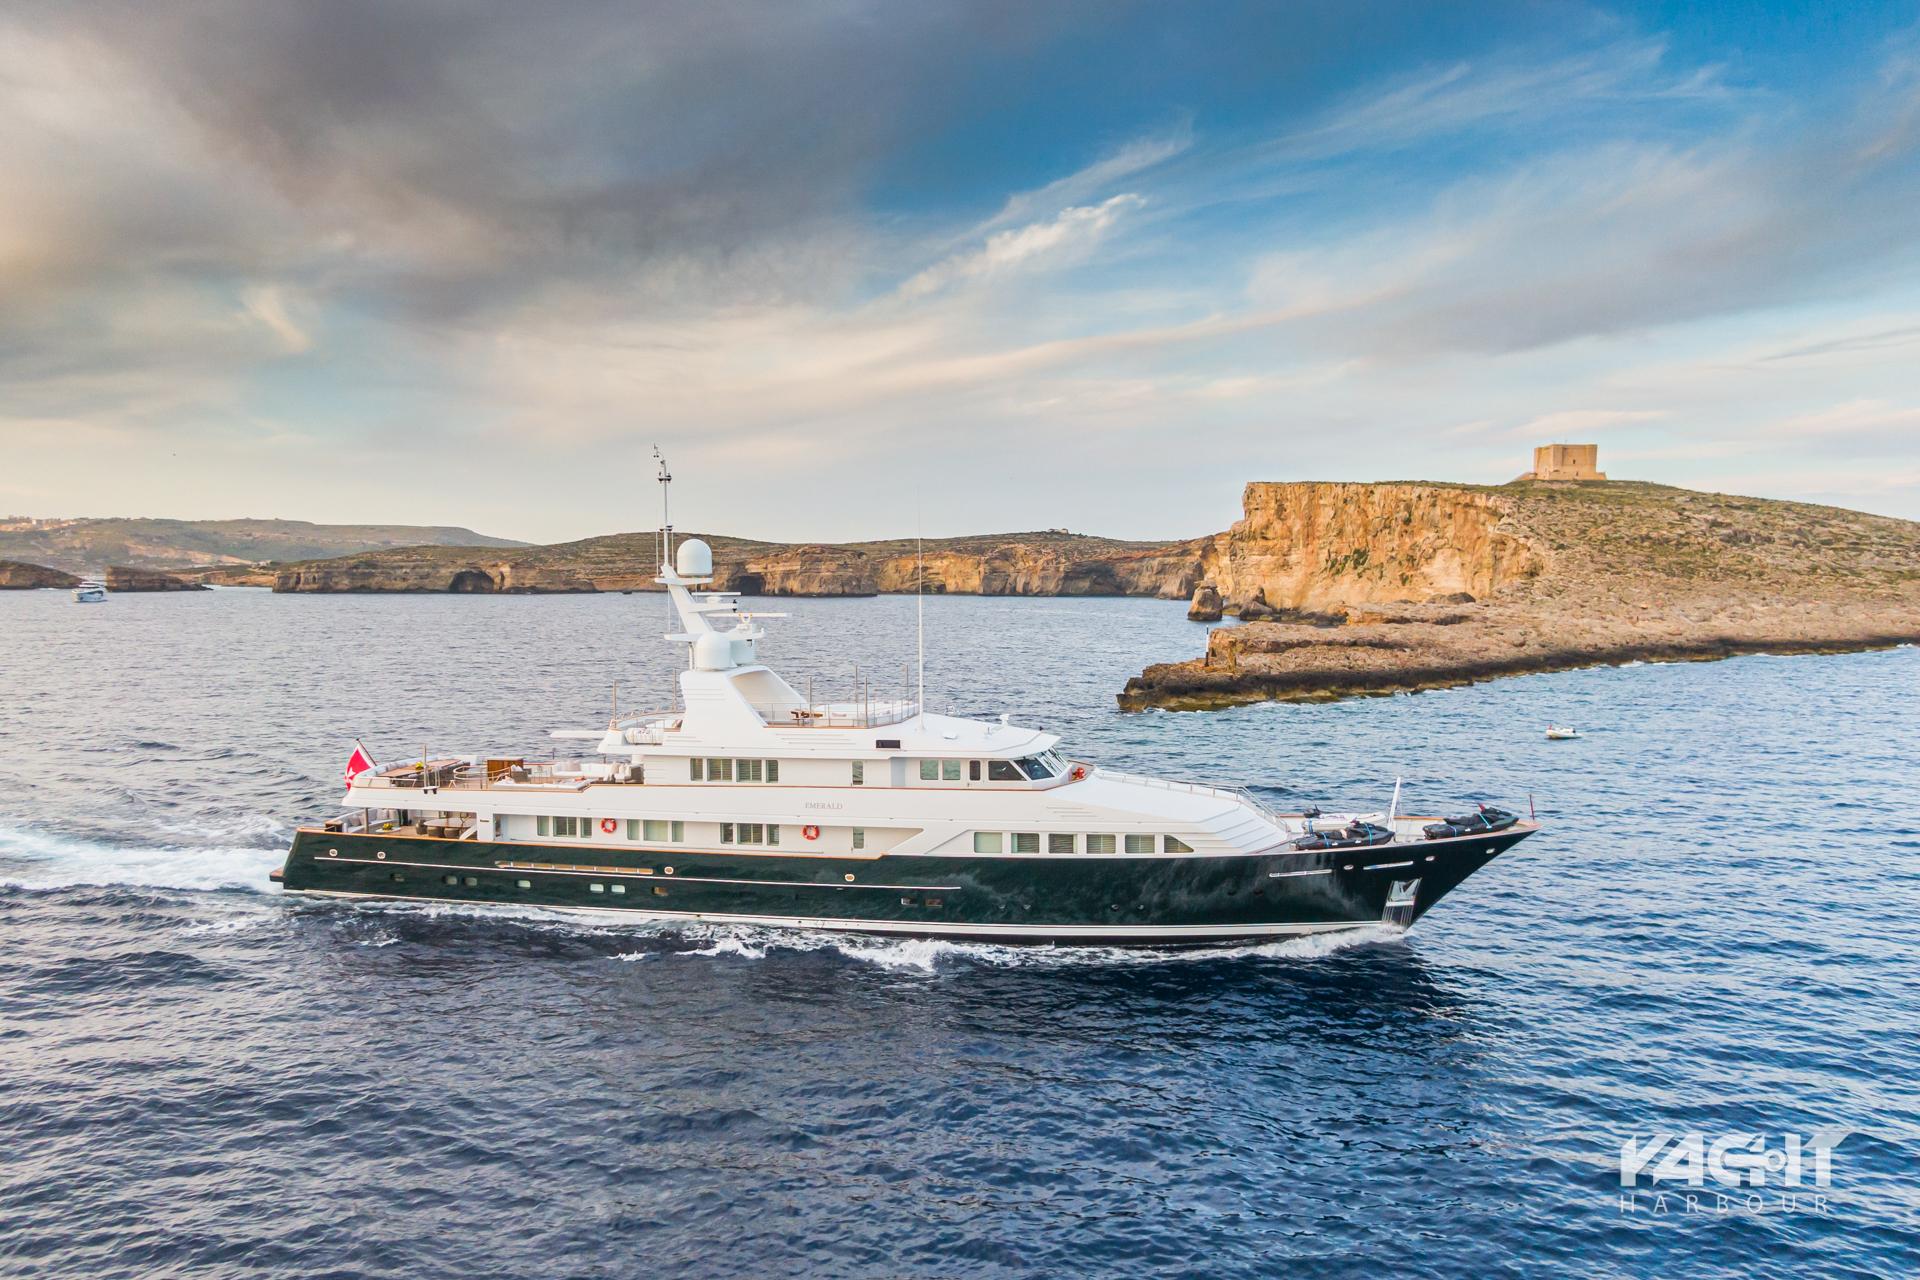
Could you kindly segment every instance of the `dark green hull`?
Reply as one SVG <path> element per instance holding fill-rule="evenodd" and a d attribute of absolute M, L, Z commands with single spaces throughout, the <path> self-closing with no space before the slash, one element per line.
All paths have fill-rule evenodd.
<path fill-rule="evenodd" d="M 1490 836 L 1305 853 L 1287 851 L 1231 856 L 936 857 L 888 855 L 854 858 L 504 843 L 300 830 L 278 879 L 291 892 L 622 912 L 647 917 L 1011 942 L 1168 945 L 1234 942 L 1377 925 L 1409 926 L 1475 870 L 1538 828 L 1525 823 Z"/>

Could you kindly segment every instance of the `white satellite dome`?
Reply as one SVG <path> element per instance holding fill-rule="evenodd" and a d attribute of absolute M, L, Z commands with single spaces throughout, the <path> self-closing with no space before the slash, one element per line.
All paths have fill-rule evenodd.
<path fill-rule="evenodd" d="M 700 634 L 693 643 L 693 664 L 696 669 L 706 671 L 718 671 L 731 669 L 735 665 L 733 644 L 730 637 L 722 633 L 709 632 Z"/>
<path fill-rule="evenodd" d="M 713 561 L 711 547 L 701 539 L 691 538 L 678 545 L 675 557 L 675 565 L 678 575 L 684 578 L 710 578 L 713 574 Z"/>

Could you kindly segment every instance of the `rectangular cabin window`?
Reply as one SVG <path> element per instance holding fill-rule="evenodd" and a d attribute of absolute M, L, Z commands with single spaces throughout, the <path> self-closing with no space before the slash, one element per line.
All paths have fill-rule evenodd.
<path fill-rule="evenodd" d="M 677 820 L 670 822 L 670 830 L 669 839 L 674 842 L 679 842 L 684 840 L 684 822 Z"/>
<path fill-rule="evenodd" d="M 864 784 L 864 761 L 852 761 L 851 766 L 851 785 L 859 786 Z"/>
<path fill-rule="evenodd" d="M 1000 782 L 1025 780 L 1012 761 L 995 759 L 988 762 L 988 780 Z"/>
<path fill-rule="evenodd" d="M 763 824 L 753 823 L 739 823 L 737 824 L 723 824 L 723 832 L 727 826 L 731 826 L 737 837 L 737 843 L 744 844 L 765 844 L 765 828 Z"/>
<path fill-rule="evenodd" d="M 1150 854 L 1154 852 L 1155 839 L 1152 835 L 1138 834 L 1129 834 L 1124 837 L 1125 847 L 1125 852 L 1129 854 Z"/>
<path fill-rule="evenodd" d="M 670 823 L 665 820 L 650 820 L 644 820 L 642 826 L 645 839 L 651 842 L 666 841 L 673 838 L 670 834 Z"/>
<path fill-rule="evenodd" d="M 1091 854 L 1111 854 L 1115 852 L 1116 844 L 1114 834 L 1089 834 L 1085 837 L 1086 843 L 1086 853 Z"/>
<path fill-rule="evenodd" d="M 934 760 L 921 760 L 919 764 L 919 776 L 922 781 L 934 781 L 938 779 L 939 762 Z"/>
<path fill-rule="evenodd" d="M 546 815 L 539 815 L 536 819 L 536 825 L 537 835 L 541 837 L 547 837 L 551 835 L 551 818 Z"/>
<path fill-rule="evenodd" d="M 720 841 L 724 844 L 735 843 L 735 825 L 731 823 L 722 823 L 720 829 Z"/>
<path fill-rule="evenodd" d="M 942 760 L 941 765 L 942 777 L 943 781 L 951 781 L 956 782 L 961 780 L 961 768 L 962 762 L 958 760 Z"/>
<path fill-rule="evenodd" d="M 779 760 L 768 760 L 764 762 L 765 768 L 765 780 L 770 784 L 779 783 Z"/>
<path fill-rule="evenodd" d="M 1039 834 L 1017 832 L 1012 834 L 1012 851 L 1016 854 L 1037 854 L 1039 850 Z"/>
<path fill-rule="evenodd" d="M 1191 846 L 1177 837 L 1168 835 L 1163 837 L 1163 851 L 1169 853 L 1189 853 L 1193 851 Z"/>
<path fill-rule="evenodd" d="M 696 782 L 703 781 L 703 761 L 699 758 L 691 758 L 689 762 L 690 766 L 690 780 Z"/>
<path fill-rule="evenodd" d="M 763 780 L 763 764 L 761 760 L 744 759 L 737 762 L 737 780 L 741 782 L 759 782 Z"/>
<path fill-rule="evenodd" d="M 1071 833 L 1048 833 L 1048 853 L 1053 854 L 1071 854 L 1075 853 L 1076 837 Z"/>
<path fill-rule="evenodd" d="M 974 852 L 980 854 L 999 854 L 1002 850 L 1002 835 L 997 832 L 975 832 L 973 838 Z"/>
<path fill-rule="evenodd" d="M 854 850 L 861 850 L 865 848 L 865 840 L 866 834 L 863 828 L 853 828 L 851 834 L 852 843 L 851 846 Z"/>
<path fill-rule="evenodd" d="M 981 780 L 981 763 L 977 760 L 969 761 L 969 780 L 977 782 Z"/>
<path fill-rule="evenodd" d="M 733 761 L 729 759 L 708 758 L 706 764 L 708 781 L 733 781 Z"/>
<path fill-rule="evenodd" d="M 778 845 L 780 841 L 780 826 L 777 824 L 771 824 L 766 827 L 767 835 L 767 843 L 770 845 Z"/>
<path fill-rule="evenodd" d="M 628 819 L 625 822 L 625 838 L 630 841 L 641 838 L 642 828 L 642 820 Z"/>

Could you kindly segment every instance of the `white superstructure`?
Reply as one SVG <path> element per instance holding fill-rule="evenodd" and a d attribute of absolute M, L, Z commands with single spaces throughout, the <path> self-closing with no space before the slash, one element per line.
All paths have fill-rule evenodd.
<path fill-rule="evenodd" d="M 516 758 L 428 760 L 361 772 L 351 780 L 345 801 L 352 809 L 394 811 L 403 825 L 476 840 L 573 846 L 646 847 L 876 857 L 885 853 L 1033 858 L 1096 855 L 1231 856 L 1270 852 L 1307 829 L 1305 822 L 1280 819 L 1239 788 L 1165 781 L 1101 769 L 1066 756 L 1056 735 L 1009 720 L 986 721 L 929 713 L 914 699 L 815 703 L 758 660 L 757 647 L 765 632 L 732 593 L 700 590 L 713 579 L 711 550 L 696 538 L 673 547 L 670 527 L 663 529 L 660 583 L 670 595 L 681 628 L 665 638 L 688 646 L 689 668 L 679 676 L 680 710 L 616 715 L 602 729 L 557 731 L 554 736 L 593 742 L 588 758 L 538 763 Z"/>

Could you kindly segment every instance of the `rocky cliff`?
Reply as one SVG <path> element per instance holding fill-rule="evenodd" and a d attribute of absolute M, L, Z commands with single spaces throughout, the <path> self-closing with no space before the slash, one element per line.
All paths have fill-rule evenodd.
<path fill-rule="evenodd" d="M 105 571 L 102 579 L 109 592 L 195 591 L 208 589 L 203 584 L 156 570 L 124 566 L 110 566 Z"/>
<path fill-rule="evenodd" d="M 79 579 L 75 575 L 40 565 L 8 560 L 0 560 L 0 589 L 70 588 L 78 583 Z"/>
<path fill-rule="evenodd" d="M 714 549 L 716 588 L 757 595 L 854 596 L 915 591 L 921 570 L 930 593 L 1185 596 L 1201 573 L 1203 540 L 1184 543 L 1140 543 L 1053 532 L 926 540 L 919 549 L 911 539 L 845 544 L 775 544 L 715 535 L 701 535 Z M 616 534 L 567 544 L 505 551 L 421 546 L 286 565 L 275 574 L 275 590 L 295 592 L 411 591 L 500 593 L 650 590 L 659 556 L 655 534 Z"/>
<path fill-rule="evenodd" d="M 1565 484 L 1518 482 L 1495 489 L 1421 485 L 1249 485 L 1245 517 L 1213 545 L 1194 604 L 1198 614 L 1216 607 L 1260 620 L 1212 631 L 1204 658 L 1151 666 L 1119 695 L 1122 707 L 1204 708 L 1265 699 L 1318 698 L 1434 687 L 1500 675 L 1610 662 L 1721 657 L 1740 652 L 1827 651 L 1920 641 L 1920 524 L 1829 508 L 1620 482 Z"/>
<path fill-rule="evenodd" d="M 1217 589 L 1229 613 L 1257 604 L 1273 610 L 1316 610 L 1353 604 L 1428 599 L 1465 593 L 1481 598 L 1540 572 L 1545 557 L 1514 525 L 1514 500 L 1506 495 L 1463 488 L 1413 484 L 1253 483 L 1245 487 L 1243 519 L 1205 545 L 1201 581 Z"/>

